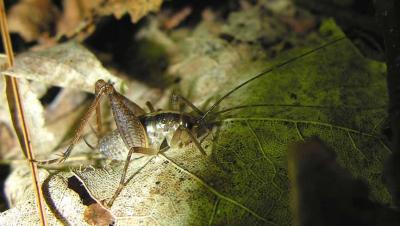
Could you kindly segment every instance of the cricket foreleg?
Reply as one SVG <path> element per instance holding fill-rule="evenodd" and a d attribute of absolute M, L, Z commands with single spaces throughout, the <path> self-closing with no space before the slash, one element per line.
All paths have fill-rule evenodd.
<path fill-rule="evenodd" d="M 96 132 L 97 136 L 101 136 L 102 134 L 103 129 L 102 128 L 102 119 L 101 110 L 101 106 L 99 103 L 96 107 L 96 118 L 97 130 Z M 98 96 L 102 89 L 100 86 L 95 85 L 95 95 Z"/>
<path fill-rule="evenodd" d="M 100 90 L 91 104 L 83 117 L 79 126 L 75 133 L 75 134 L 70 144 L 67 149 L 64 153 L 62 153 L 61 157 L 55 159 L 47 160 L 42 160 L 44 161 L 39 160 L 35 161 L 40 165 L 43 165 L 64 162 L 70 155 L 74 146 L 77 144 L 81 137 L 84 129 L 89 120 L 89 119 L 92 114 L 96 109 L 99 104 L 101 99 L 104 94 L 103 90 Z"/>
<path fill-rule="evenodd" d="M 211 135 L 211 139 L 214 140 L 213 133 L 212 135 L 212 130 L 208 128 L 206 129 L 206 133 L 200 137 L 199 138 L 199 143 L 202 144 L 205 139 L 210 135 Z"/>
<path fill-rule="evenodd" d="M 206 153 L 202 147 L 200 143 L 190 130 L 182 126 L 180 126 L 175 132 L 171 140 L 171 145 L 172 147 L 176 147 L 179 142 L 185 143 L 186 140 L 192 141 L 195 145 L 197 149 L 202 153 L 200 154 L 206 155 Z"/>
<path fill-rule="evenodd" d="M 151 113 L 155 112 L 155 108 L 154 107 L 150 101 L 146 101 L 146 105 L 150 111 Z"/>

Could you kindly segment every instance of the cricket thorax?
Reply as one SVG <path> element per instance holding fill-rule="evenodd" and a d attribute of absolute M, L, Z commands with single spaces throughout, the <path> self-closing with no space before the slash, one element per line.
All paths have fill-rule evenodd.
<path fill-rule="evenodd" d="M 159 149 L 164 139 L 165 139 L 169 145 L 175 132 L 180 125 L 186 128 L 191 129 L 195 121 L 195 119 L 190 115 L 172 111 L 170 112 L 157 112 L 145 115 L 140 117 L 140 120 L 144 126 L 146 130 L 148 136 L 149 142 L 149 146 L 153 148 Z"/>

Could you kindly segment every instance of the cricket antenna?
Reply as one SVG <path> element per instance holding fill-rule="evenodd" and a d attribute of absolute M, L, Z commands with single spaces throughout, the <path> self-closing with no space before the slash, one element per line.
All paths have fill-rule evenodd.
<path fill-rule="evenodd" d="M 228 92 L 216 101 L 204 114 L 200 119 L 199 121 L 203 121 L 207 116 L 209 113 L 213 111 L 220 102 L 237 90 L 242 87 L 254 80 L 262 76 L 271 72 L 276 69 L 284 66 L 288 64 L 301 58 L 311 54 L 317 51 L 333 44 L 347 38 L 348 37 L 344 36 L 331 41 L 314 49 L 294 57 L 286 61 L 279 64 L 275 65 L 260 72 L 251 78 L 247 80 Z"/>

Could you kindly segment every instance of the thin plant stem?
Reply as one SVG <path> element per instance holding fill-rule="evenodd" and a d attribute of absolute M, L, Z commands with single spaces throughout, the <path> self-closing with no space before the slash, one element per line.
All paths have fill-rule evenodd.
<path fill-rule="evenodd" d="M 37 166 L 34 161 L 34 155 L 32 149 L 29 132 L 28 131 L 26 121 L 24 116 L 24 112 L 19 92 L 17 80 L 13 77 L 8 76 L 4 76 L 6 83 L 6 93 L 12 119 L 14 127 L 19 138 L 20 144 L 25 156 L 27 157 L 28 162 L 31 172 L 35 193 L 36 203 L 40 219 L 41 225 L 47 225 L 47 221 L 45 213 L 44 200 L 39 179 Z M 0 24 L 3 44 L 7 57 L 8 67 L 12 67 L 14 64 L 14 55 L 9 34 L 4 4 L 4 0 L 0 0 Z"/>

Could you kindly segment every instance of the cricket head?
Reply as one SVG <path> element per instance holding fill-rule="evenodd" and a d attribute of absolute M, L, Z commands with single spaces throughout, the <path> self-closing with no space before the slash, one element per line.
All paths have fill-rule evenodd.
<path fill-rule="evenodd" d="M 107 82 L 102 79 L 99 79 L 95 84 L 95 90 L 96 94 L 98 94 L 104 92 L 106 94 L 111 94 L 115 92 L 115 90 L 112 83 L 111 82 Z"/>

